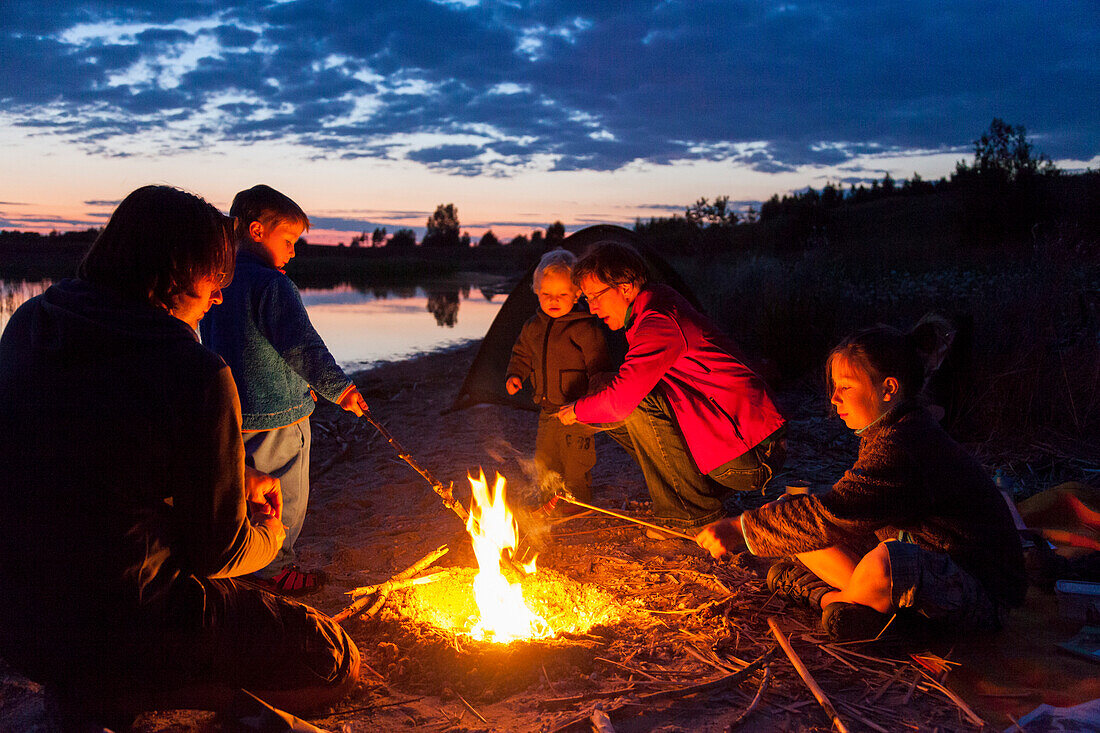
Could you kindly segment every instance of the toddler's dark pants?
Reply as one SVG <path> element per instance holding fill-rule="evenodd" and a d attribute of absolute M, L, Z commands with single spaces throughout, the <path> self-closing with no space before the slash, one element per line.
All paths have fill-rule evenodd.
<path fill-rule="evenodd" d="M 563 487 L 581 501 L 591 502 L 590 472 L 596 461 L 595 440 L 596 429 L 580 422 L 566 427 L 555 416 L 555 412 L 541 411 L 539 417 L 536 444 L 535 458 L 540 488 L 547 497 L 556 493 L 558 489 Z"/>

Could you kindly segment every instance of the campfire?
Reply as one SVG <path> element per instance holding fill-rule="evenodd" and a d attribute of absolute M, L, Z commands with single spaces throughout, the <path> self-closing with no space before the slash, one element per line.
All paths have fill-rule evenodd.
<path fill-rule="evenodd" d="M 519 562 L 517 551 L 519 537 L 516 519 L 507 504 L 506 479 L 498 474 L 491 488 L 482 471 L 477 477 L 470 476 L 472 503 L 467 525 L 479 568 L 454 568 L 438 573 L 439 581 L 410 588 L 402 605 L 407 618 L 462 637 L 496 644 L 547 639 L 563 634 L 585 634 L 595 625 L 613 625 L 623 617 L 624 607 L 601 589 L 579 583 L 551 570 L 536 570 L 535 557 Z"/>
<path fill-rule="evenodd" d="M 480 569 L 473 583 L 473 590 L 480 617 L 469 633 L 473 638 L 505 643 L 518 639 L 543 638 L 553 634 L 546 620 L 533 612 L 524 600 L 522 583 L 509 580 L 501 570 L 501 559 L 508 557 L 514 558 L 518 539 L 517 524 L 506 503 L 505 478 L 497 473 L 493 491 L 490 491 L 484 472 L 480 470 L 478 479 L 469 475 L 473 499 L 467 526 Z M 521 568 L 530 575 L 535 572 L 535 558 Z"/>

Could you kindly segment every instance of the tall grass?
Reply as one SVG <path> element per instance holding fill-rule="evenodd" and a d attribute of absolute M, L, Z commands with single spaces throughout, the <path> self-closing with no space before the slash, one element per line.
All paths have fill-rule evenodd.
<path fill-rule="evenodd" d="M 1079 244 L 1045 240 L 1033 258 L 935 264 L 930 258 L 917 268 L 900 266 L 898 257 L 869 258 L 820 250 L 786 258 L 756 255 L 728 255 L 703 267 L 681 261 L 704 309 L 751 354 L 762 359 L 773 377 L 789 382 L 822 368 L 828 350 L 849 332 L 879 322 L 906 329 L 927 312 L 939 312 L 961 328 L 952 364 L 950 429 L 964 440 L 993 440 L 1005 446 L 1044 444 L 1100 460 L 1100 429 L 1100 264 L 1082 262 Z"/>

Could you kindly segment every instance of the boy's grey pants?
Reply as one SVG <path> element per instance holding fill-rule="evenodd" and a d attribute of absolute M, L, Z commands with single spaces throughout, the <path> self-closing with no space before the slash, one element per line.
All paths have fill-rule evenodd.
<path fill-rule="evenodd" d="M 255 574 L 261 577 L 270 578 L 277 574 L 282 567 L 295 561 L 294 545 L 304 523 L 309 493 L 309 455 L 311 440 L 309 417 L 291 425 L 267 431 L 242 433 L 246 455 L 245 460 L 249 466 L 280 480 L 283 502 L 283 523 L 287 528 L 286 537 L 274 560 L 265 568 Z"/>

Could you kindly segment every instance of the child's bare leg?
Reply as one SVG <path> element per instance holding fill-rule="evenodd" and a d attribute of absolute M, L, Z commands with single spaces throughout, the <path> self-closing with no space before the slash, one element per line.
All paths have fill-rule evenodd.
<path fill-rule="evenodd" d="M 859 557 L 837 546 L 798 554 L 794 556 L 819 578 L 835 588 L 845 588 L 848 584 L 859 561 Z"/>
<path fill-rule="evenodd" d="M 825 594 L 821 600 L 822 607 L 837 602 L 854 603 L 870 607 L 882 613 L 888 613 L 892 606 L 892 594 L 891 571 L 889 554 L 885 543 L 881 543 L 859 561 L 846 584 L 838 586 L 839 590 Z"/>

